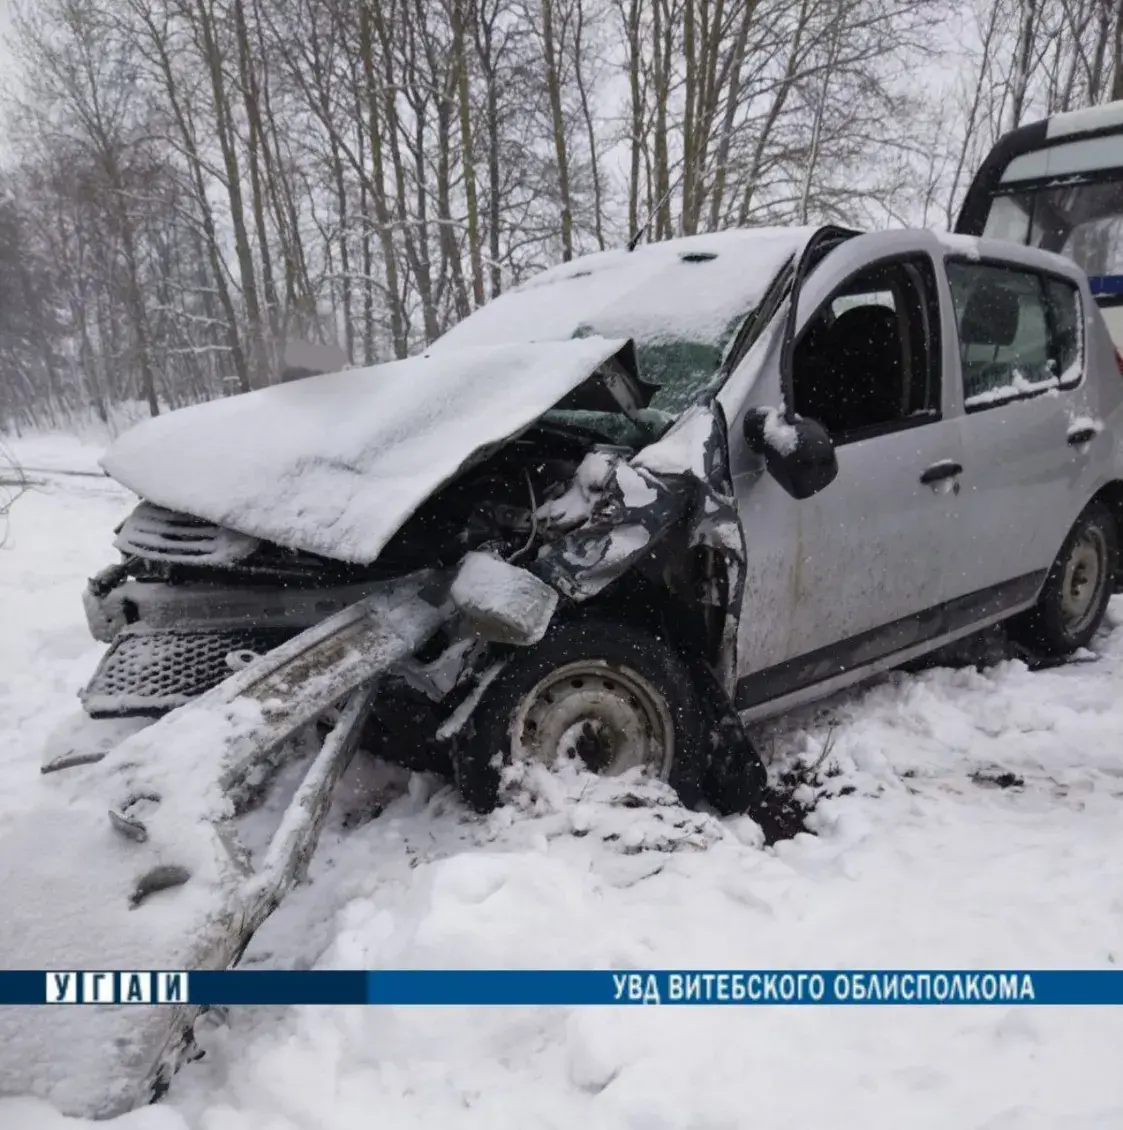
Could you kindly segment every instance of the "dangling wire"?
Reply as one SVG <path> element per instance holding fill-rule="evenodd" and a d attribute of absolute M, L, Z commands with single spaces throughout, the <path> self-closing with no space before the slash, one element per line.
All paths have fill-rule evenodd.
<path fill-rule="evenodd" d="M 529 538 L 525 544 L 508 558 L 508 563 L 514 563 L 530 551 L 536 539 L 538 531 L 538 523 L 536 498 L 529 470 L 524 469 L 530 501 L 530 508 L 531 530 Z"/>

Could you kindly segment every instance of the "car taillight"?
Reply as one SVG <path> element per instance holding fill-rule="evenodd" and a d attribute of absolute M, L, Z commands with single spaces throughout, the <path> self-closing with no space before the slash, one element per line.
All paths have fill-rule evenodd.
<path fill-rule="evenodd" d="M 1115 357 L 1117 365 L 1117 368 L 1121 376 L 1123 376 L 1123 357 L 1118 348 L 1115 351 Z"/>

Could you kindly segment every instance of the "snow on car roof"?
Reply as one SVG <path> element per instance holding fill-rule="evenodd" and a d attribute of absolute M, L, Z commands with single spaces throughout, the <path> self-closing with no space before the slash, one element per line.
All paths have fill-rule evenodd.
<path fill-rule="evenodd" d="M 431 351 L 483 345 L 570 338 L 578 334 L 633 339 L 641 345 L 657 345 L 680 341 L 719 344 L 738 319 L 756 307 L 780 267 L 804 246 L 816 230 L 812 227 L 761 227 L 730 230 L 641 245 L 631 252 L 623 248 L 599 252 L 550 268 L 486 304 L 438 340 Z"/>

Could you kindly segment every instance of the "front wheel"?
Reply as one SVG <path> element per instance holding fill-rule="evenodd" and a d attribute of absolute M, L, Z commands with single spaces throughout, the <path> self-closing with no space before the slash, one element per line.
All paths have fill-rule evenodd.
<path fill-rule="evenodd" d="M 517 651 L 481 699 L 461 740 L 455 761 L 458 786 L 466 802 L 477 811 L 488 812 L 497 805 L 500 774 L 498 764 L 530 759 L 552 765 L 559 757 L 579 760 L 592 772 L 612 776 L 640 766 L 671 785 L 685 805 L 695 807 L 702 798 L 705 717 L 693 679 L 680 657 L 665 640 L 625 624 L 587 619 L 562 623 L 535 647 Z"/>
<path fill-rule="evenodd" d="M 1101 626 L 1113 588 L 1119 553 L 1119 533 L 1114 516 L 1104 504 L 1094 501 L 1084 509 L 1075 523 L 1050 570 L 1037 604 L 1031 612 L 1015 623 L 1013 633 L 1026 646 L 1050 656 L 1067 655 L 1087 645 Z"/>

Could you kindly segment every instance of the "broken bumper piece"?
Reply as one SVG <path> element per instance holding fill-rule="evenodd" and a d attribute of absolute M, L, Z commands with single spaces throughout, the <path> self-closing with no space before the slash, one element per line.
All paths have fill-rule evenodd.
<path fill-rule="evenodd" d="M 98 763 L 49 778 L 50 799 L 33 813 L 8 817 L 0 830 L 0 854 L 23 861 L 0 896 L 0 959 L 7 968 L 163 970 L 222 969 L 237 960 L 251 935 L 299 876 L 314 847 L 334 785 L 352 753 L 380 677 L 417 650 L 456 610 L 429 595 L 430 575 L 416 575 L 391 584 L 270 652 L 195 700 L 126 739 Z M 36 1094 L 70 1115 L 106 1119 L 144 1104 L 158 1094 L 181 1054 L 195 1014 L 189 1006 L 14 1007 L 0 1012 L 0 1094 Z M 335 728 L 313 760 L 262 857 L 253 860 L 239 840 L 233 817 L 261 785 L 263 771 L 276 764 L 287 739 L 334 706 L 341 706 Z"/>

